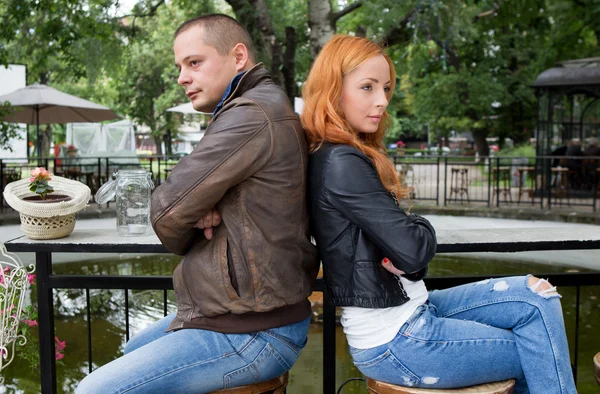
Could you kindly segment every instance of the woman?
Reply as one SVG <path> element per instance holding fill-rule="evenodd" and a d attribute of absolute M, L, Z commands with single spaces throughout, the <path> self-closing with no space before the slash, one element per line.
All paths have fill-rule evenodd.
<path fill-rule="evenodd" d="M 314 235 L 323 261 L 327 288 L 335 305 L 343 307 L 342 322 L 355 364 L 366 376 L 399 385 L 432 388 L 454 388 L 515 378 L 517 393 L 575 393 L 561 308 L 558 293 L 547 281 L 530 276 L 489 280 L 445 290 L 428 293 L 422 280 L 435 253 L 436 241 L 434 229 L 428 221 L 416 215 L 406 214 L 398 205 L 398 199 L 407 198 L 408 190 L 401 186 L 393 165 L 386 155 L 382 139 L 390 120 L 386 108 L 394 89 L 396 77 L 393 64 L 380 47 L 366 39 L 347 36 L 335 36 L 323 49 L 315 61 L 303 90 L 304 106 L 302 117 L 312 151 L 309 174 L 309 201 Z"/>

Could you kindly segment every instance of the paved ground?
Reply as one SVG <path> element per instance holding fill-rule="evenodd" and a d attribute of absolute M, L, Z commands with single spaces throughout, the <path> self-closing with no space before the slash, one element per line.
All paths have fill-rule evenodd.
<path fill-rule="evenodd" d="M 585 228 L 597 227 L 594 225 L 535 220 L 522 220 L 470 217 L 460 216 L 462 217 L 432 215 L 426 215 L 436 229 L 473 229 L 506 228 L 530 228 L 553 227 L 564 228 L 565 232 L 574 227 Z M 537 252 L 505 253 L 476 253 L 464 254 L 465 256 L 491 259 L 514 260 L 518 261 L 568 265 L 576 268 L 580 267 L 600 270 L 600 252 L 596 250 L 585 250 L 581 251 L 559 251 Z M 78 254 L 58 253 L 53 255 L 55 263 L 73 261 L 80 261 L 84 259 L 117 259 L 131 256 L 122 254 Z M 75 232 L 79 229 L 115 229 L 115 218 L 109 218 L 95 219 L 81 218 L 76 221 Z M 0 242 L 4 242 L 22 235 L 19 224 L 14 224 L 0 226 Z M 23 262 L 34 260 L 33 253 L 20 253 Z"/>

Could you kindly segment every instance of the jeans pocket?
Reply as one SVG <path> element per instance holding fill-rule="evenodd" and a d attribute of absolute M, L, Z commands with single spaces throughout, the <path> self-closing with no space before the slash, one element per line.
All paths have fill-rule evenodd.
<path fill-rule="evenodd" d="M 290 339 L 272 330 L 266 330 L 259 333 L 265 340 L 271 342 L 276 341 L 282 344 L 288 348 L 298 357 L 301 351 L 307 343 L 307 338 L 305 338 L 302 345 L 299 345 Z"/>
<path fill-rule="evenodd" d="M 224 388 L 237 387 L 268 380 L 276 377 L 288 371 L 291 367 L 279 353 L 268 342 L 253 361 L 245 366 L 236 370 L 227 373 L 224 377 Z"/>
<path fill-rule="evenodd" d="M 373 379 L 409 387 L 418 387 L 420 384 L 420 378 L 403 365 L 388 348 L 383 354 L 381 354 L 374 358 L 361 362 L 354 361 L 354 365 L 366 376 Z"/>

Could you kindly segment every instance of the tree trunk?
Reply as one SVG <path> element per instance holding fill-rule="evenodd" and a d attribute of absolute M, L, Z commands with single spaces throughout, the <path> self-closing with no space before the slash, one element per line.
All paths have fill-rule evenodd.
<path fill-rule="evenodd" d="M 310 41 L 310 55 L 313 60 L 325 44 L 335 33 L 335 26 L 332 22 L 332 12 L 330 0 L 309 0 L 309 23 L 310 33 L 309 37 Z"/>
<path fill-rule="evenodd" d="M 486 139 L 488 134 L 487 129 L 477 129 L 473 131 L 473 135 L 478 152 L 481 157 L 489 156 L 489 146 Z"/>
<path fill-rule="evenodd" d="M 41 131 L 41 136 L 42 140 L 41 147 L 41 151 L 42 152 L 38 153 L 38 157 L 42 158 L 46 158 L 48 157 L 48 153 L 50 149 L 50 145 L 52 140 L 52 126 L 48 124 L 46 127 L 42 128 Z"/>
<path fill-rule="evenodd" d="M 309 0 L 309 4 L 310 52 L 311 57 L 313 60 L 323 47 L 331 38 L 335 34 L 337 21 L 344 16 L 350 13 L 363 5 L 362 0 L 356 1 L 348 5 L 343 9 L 335 13 L 332 13 L 331 0 Z"/>
<path fill-rule="evenodd" d="M 295 78 L 295 55 L 297 40 L 295 28 L 287 26 L 285 30 L 286 34 L 286 49 L 283 58 L 283 66 L 282 70 L 285 83 L 285 89 L 292 106 L 294 105 L 294 101 L 297 94 L 297 88 Z"/>
<path fill-rule="evenodd" d="M 165 133 L 164 138 L 166 154 L 168 155 L 172 155 L 173 153 L 172 148 L 173 131 L 172 133 L 172 113 L 168 111 L 165 115 L 166 119 Z"/>
<path fill-rule="evenodd" d="M 48 153 L 50 148 L 50 142 L 52 139 L 52 130 L 50 125 L 46 125 L 45 129 L 40 123 L 39 134 L 37 125 L 35 125 L 36 129 L 36 141 L 35 145 L 37 157 L 40 159 L 48 157 Z M 45 72 L 40 72 L 39 79 L 41 84 L 47 85 L 49 78 L 49 73 L 44 71 Z"/>
<path fill-rule="evenodd" d="M 161 155 L 163 154 L 162 145 L 163 140 L 160 136 L 152 134 L 152 137 L 155 143 L 156 147 L 156 155 Z"/>
<path fill-rule="evenodd" d="M 270 52 L 269 58 L 271 59 L 270 70 L 271 76 L 278 85 L 283 86 L 283 75 L 281 71 L 283 60 L 282 50 L 281 45 L 276 36 L 272 22 L 270 18 L 270 13 L 267 5 L 264 0 L 248 0 L 255 10 L 256 25 L 261 34 L 263 47 L 267 49 L 267 53 Z"/>
<path fill-rule="evenodd" d="M 231 6 L 239 22 L 247 29 L 251 36 L 257 53 L 258 61 L 262 61 L 270 72 L 274 82 L 282 86 L 284 79 L 281 71 L 283 60 L 281 45 L 276 37 L 268 8 L 264 0 L 226 0 Z"/>

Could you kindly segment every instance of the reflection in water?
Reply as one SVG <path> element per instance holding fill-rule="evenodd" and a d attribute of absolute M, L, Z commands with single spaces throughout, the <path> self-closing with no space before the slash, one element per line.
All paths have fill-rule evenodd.
<path fill-rule="evenodd" d="M 55 291 L 55 309 L 56 335 L 67 343 L 63 363 L 57 367 L 57 377 L 59 392 L 72 393 L 77 384 L 88 372 L 88 352 L 85 292 L 77 289 Z M 125 294 L 123 290 L 90 290 L 90 305 L 92 313 L 92 346 L 93 368 L 97 368 L 121 355 L 126 341 L 125 314 Z M 598 388 L 594 381 L 592 359 L 593 355 L 600 350 L 600 338 L 597 334 L 600 321 L 600 287 L 584 287 L 581 291 L 581 318 L 579 352 L 578 393 L 598 393 Z M 115 261 L 89 261 L 54 265 L 54 273 L 59 274 L 113 275 L 170 275 L 181 258 L 168 255 L 129 257 Z M 566 272 L 567 268 L 547 265 L 489 260 L 478 258 L 457 258 L 441 255 L 436 257 L 430 266 L 430 276 L 475 274 L 479 275 Z M 310 326 L 309 341 L 291 372 L 288 394 L 322 394 L 322 378 L 323 360 L 321 324 L 315 323 Z M 129 308 L 130 334 L 134 335 L 145 327 L 163 316 L 163 291 L 129 291 Z M 0 387 L 0 393 L 39 393 L 39 372 L 33 372 L 25 362 L 17 360 L 5 371 L 5 387 Z M 336 354 L 337 359 L 336 376 L 337 387 L 348 378 L 360 376 L 349 355 L 342 329 L 338 326 Z M 574 347 L 576 290 L 572 288 L 560 288 L 572 355 Z M 366 393 L 364 383 L 352 382 L 343 389 L 342 393 Z M 175 312 L 175 300 L 173 292 L 168 291 L 168 313 Z"/>

